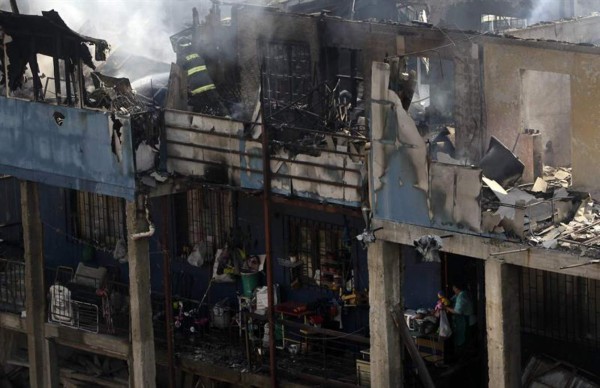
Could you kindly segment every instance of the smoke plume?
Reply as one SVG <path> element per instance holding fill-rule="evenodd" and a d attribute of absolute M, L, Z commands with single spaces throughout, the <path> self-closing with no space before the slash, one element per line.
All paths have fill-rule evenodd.
<path fill-rule="evenodd" d="M 534 4 L 529 20 L 529 24 L 533 24 L 545 21 L 551 21 L 555 20 L 560 19 L 561 15 L 561 11 L 560 7 L 561 1 L 553 0 L 538 0 L 533 2 Z"/>
<path fill-rule="evenodd" d="M 175 60 L 175 56 L 172 50 L 169 37 L 190 25 L 192 21 L 192 7 L 197 7 L 201 17 L 207 13 L 211 5 L 210 0 L 59 0 L 17 0 L 20 12 L 24 14 L 32 14 L 41 15 L 41 11 L 45 11 L 53 9 L 58 12 L 70 28 L 82 34 L 96 38 L 104 39 L 109 42 L 113 50 L 123 49 L 132 54 L 138 55 L 164 62 L 171 62 Z M 9 0 L 0 0 L 0 10 L 10 11 L 10 5 Z"/>

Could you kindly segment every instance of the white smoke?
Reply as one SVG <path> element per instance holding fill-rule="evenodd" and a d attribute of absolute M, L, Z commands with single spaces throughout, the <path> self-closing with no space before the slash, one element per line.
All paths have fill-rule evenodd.
<path fill-rule="evenodd" d="M 560 7 L 561 1 L 553 0 L 538 0 L 534 2 L 534 6 L 531 13 L 529 20 L 529 24 L 533 24 L 545 21 L 551 21 L 555 20 L 560 19 L 561 15 L 561 11 Z"/>
<path fill-rule="evenodd" d="M 107 40 L 114 50 L 121 48 L 132 54 L 143 56 L 167 63 L 175 60 L 175 55 L 172 50 L 169 37 L 192 24 L 192 8 L 196 6 L 202 19 L 210 8 L 211 4 L 210 0 L 69 0 L 17 0 L 20 12 L 24 14 L 32 14 L 41 15 L 41 11 L 47 11 L 52 9 L 56 10 L 71 29 L 84 35 Z M 9 0 L 0 0 L 0 9 L 10 11 L 10 5 Z"/>

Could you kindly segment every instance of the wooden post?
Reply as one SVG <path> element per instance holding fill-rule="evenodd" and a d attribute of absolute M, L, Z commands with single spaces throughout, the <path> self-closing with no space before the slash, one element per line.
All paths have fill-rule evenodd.
<path fill-rule="evenodd" d="M 56 357 L 51 361 L 47 342 L 45 338 L 46 302 L 44 282 L 43 233 L 39 204 L 39 196 L 37 183 L 25 181 L 20 182 L 23 235 L 24 241 L 25 275 L 26 301 L 26 321 L 28 349 L 30 386 L 43 388 L 53 386 L 51 381 L 56 381 L 57 376 L 52 376 L 54 369 L 50 367 L 52 362 L 56 362 Z"/>
<path fill-rule="evenodd" d="M 133 239 L 131 235 L 147 232 L 149 226 L 145 218 L 144 202 L 140 196 L 136 202 L 127 202 L 126 207 L 128 242 L 131 330 L 132 353 L 130 363 L 130 380 L 134 387 L 152 388 L 156 387 L 156 373 L 154 339 L 152 319 L 149 247 L 148 237 L 144 237 Z"/>
<path fill-rule="evenodd" d="M 369 316 L 371 341 L 370 345 L 371 373 L 371 387 L 403 387 L 402 354 L 402 345 L 400 329 L 396 325 L 391 310 L 402 304 L 402 261 L 400 249 L 400 245 L 379 240 L 369 245 L 368 251 L 369 292 L 370 310 Z"/>

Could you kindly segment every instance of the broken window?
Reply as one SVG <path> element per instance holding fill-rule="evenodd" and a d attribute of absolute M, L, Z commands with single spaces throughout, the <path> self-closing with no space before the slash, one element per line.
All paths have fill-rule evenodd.
<path fill-rule="evenodd" d="M 329 88 L 334 88 L 340 98 L 348 98 L 354 108 L 363 100 L 363 94 L 364 90 L 363 83 L 362 63 L 363 61 L 361 50 L 356 50 L 333 47 L 329 47 L 325 49 L 325 70 Z"/>
<path fill-rule="evenodd" d="M 176 200 L 176 207 L 178 226 L 181 230 L 178 234 L 178 243 L 180 247 L 192 248 L 196 245 L 203 244 L 207 250 L 213 253 L 218 249 L 223 248 L 228 241 L 231 231 L 234 226 L 233 203 L 233 193 L 229 191 L 204 189 L 194 189 L 179 195 Z"/>
<path fill-rule="evenodd" d="M 303 264 L 303 273 L 308 283 L 315 284 L 336 290 L 343 286 L 351 271 L 352 243 L 348 237 L 351 233 L 343 226 L 287 216 L 287 257 L 295 257 L 297 261 Z"/>
<path fill-rule="evenodd" d="M 108 196 L 92 193 L 72 190 L 70 193 L 71 217 L 71 225 L 73 234 L 76 239 L 85 241 L 101 247 L 114 248 L 118 240 L 125 238 L 125 201 L 121 198 Z"/>

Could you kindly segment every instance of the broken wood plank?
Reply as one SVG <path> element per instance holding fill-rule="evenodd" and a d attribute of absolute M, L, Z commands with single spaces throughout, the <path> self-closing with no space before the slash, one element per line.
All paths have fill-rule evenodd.
<path fill-rule="evenodd" d="M 401 314 L 400 306 L 396 306 L 389 312 L 392 314 L 394 321 L 400 332 L 404 346 L 406 347 L 413 361 L 416 365 L 419 372 L 419 377 L 422 383 L 425 388 L 435 388 L 435 386 L 423 359 L 420 354 L 406 324 L 406 322 Z"/>

